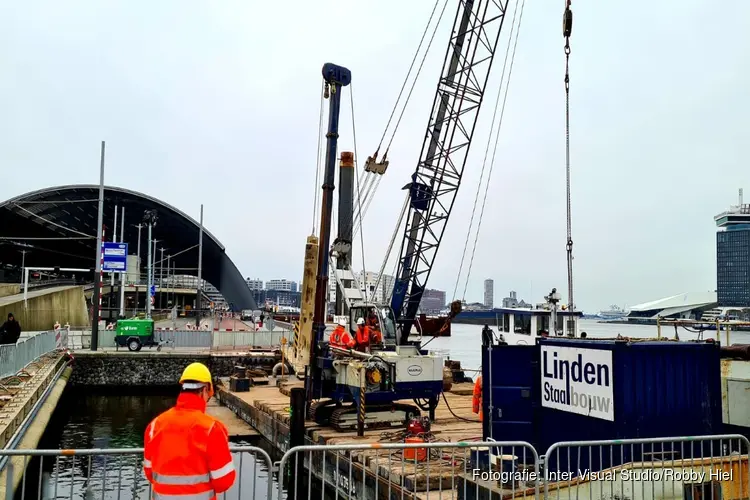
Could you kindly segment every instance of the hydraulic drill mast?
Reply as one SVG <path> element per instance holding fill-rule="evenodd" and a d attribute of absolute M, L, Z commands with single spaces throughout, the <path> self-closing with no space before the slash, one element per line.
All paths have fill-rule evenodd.
<path fill-rule="evenodd" d="M 323 67 L 322 72 L 326 87 L 326 93 L 329 97 L 329 114 L 325 161 L 321 217 L 319 228 L 318 265 L 314 314 L 313 319 L 313 340 L 310 345 L 310 376 L 305 378 L 306 391 L 308 404 L 313 398 L 313 380 L 320 379 L 320 368 L 316 362 L 316 347 L 322 341 L 326 327 L 327 312 L 326 307 L 328 290 L 329 260 L 329 255 L 334 183 L 336 169 L 338 130 L 342 88 L 350 84 L 351 80 L 351 73 L 348 69 L 327 62 Z"/>
<path fill-rule="evenodd" d="M 444 62 L 418 164 L 409 186 L 409 211 L 401 247 L 391 306 L 401 327 L 400 344 L 406 344 L 411 327 L 416 317 L 419 305 L 459 187 L 505 16 L 508 0 L 460 0 Z"/>

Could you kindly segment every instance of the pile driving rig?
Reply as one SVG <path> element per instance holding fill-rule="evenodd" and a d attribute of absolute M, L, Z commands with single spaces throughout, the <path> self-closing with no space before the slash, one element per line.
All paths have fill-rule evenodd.
<path fill-rule="evenodd" d="M 287 350 L 287 358 L 298 376 L 304 373 L 308 405 L 307 418 L 342 431 L 356 428 L 361 436 L 365 429 L 405 424 L 426 410 L 432 420 L 443 386 L 443 358 L 428 352 L 408 339 L 428 277 L 459 187 L 504 19 L 508 0 L 460 0 L 419 161 L 408 188 L 408 217 L 402 241 L 398 271 L 390 305 L 373 304 L 360 294 L 347 302 L 348 312 L 346 322 L 350 333 L 354 337 L 359 319 L 375 319 L 382 336 L 382 344 L 370 346 L 370 353 L 329 346 L 325 323 L 327 303 L 333 197 L 341 91 L 352 82 L 349 69 L 329 63 L 324 65 L 325 97 L 330 98 L 319 237 L 308 237 L 305 258 L 300 325 L 294 341 Z M 385 157 L 378 164 L 377 153 L 367 160 L 366 171 L 384 174 L 388 162 Z M 341 228 L 333 249 L 351 247 L 351 233 L 342 235 Z M 353 154 L 341 153 L 342 171 L 353 166 Z M 351 270 L 336 270 L 347 274 L 345 281 L 352 282 Z"/>

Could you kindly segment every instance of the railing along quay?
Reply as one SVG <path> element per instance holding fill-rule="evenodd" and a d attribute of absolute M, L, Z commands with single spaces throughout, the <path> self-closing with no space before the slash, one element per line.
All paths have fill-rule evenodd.
<path fill-rule="evenodd" d="M 223 331 L 195 330 L 157 330 L 154 334 L 154 340 L 162 344 L 161 348 L 199 349 L 219 352 L 254 347 L 267 348 L 278 347 L 284 338 L 287 343 L 293 338 L 293 331 L 284 329 L 272 331 L 235 331 L 231 332 Z M 74 349 L 88 349 L 91 345 L 91 330 L 61 329 L 64 340 L 63 344 L 65 348 Z M 116 334 L 115 330 L 99 330 L 99 348 L 118 348 L 115 340 Z"/>
<path fill-rule="evenodd" d="M 43 332 L 30 337 L 23 337 L 15 344 L 8 344 L 0 345 L 0 378 L 11 376 L 16 374 L 29 364 L 45 354 L 55 350 L 58 346 L 54 332 Z"/>
<path fill-rule="evenodd" d="M 295 447 L 289 450 L 275 463 L 261 447 L 235 446 L 231 448 L 238 476 L 234 486 L 220 498 L 355 498 L 360 499 L 401 498 L 478 498 L 592 500 L 677 498 L 723 500 L 748 498 L 748 452 L 750 442 L 741 435 L 708 436 L 563 442 L 552 445 L 542 456 L 529 442 L 381 443 Z M 24 499 L 61 498 L 151 498 L 151 488 L 142 471 L 142 448 L 126 449 L 52 450 L 1 450 L 0 456 L 24 457 L 22 467 L 14 467 L 11 460 L 0 475 L 0 486 L 16 484 Z M 13 498 L 14 491 L 5 488 L 5 498 Z"/>

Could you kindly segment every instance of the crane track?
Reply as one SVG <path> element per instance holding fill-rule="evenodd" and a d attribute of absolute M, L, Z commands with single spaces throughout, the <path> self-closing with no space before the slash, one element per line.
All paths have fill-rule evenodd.
<path fill-rule="evenodd" d="M 406 404 L 395 404 L 391 405 L 366 407 L 366 415 L 379 414 L 385 418 L 382 420 L 368 421 L 366 416 L 365 428 L 370 429 L 380 429 L 401 426 L 407 423 L 411 416 L 420 416 L 420 411 L 417 406 Z M 358 409 L 356 405 L 351 405 L 344 407 L 336 408 L 331 413 L 329 423 L 331 427 L 340 432 L 345 432 L 357 428 L 357 419 Z"/>
<path fill-rule="evenodd" d="M 308 419 L 316 422 L 317 424 L 325 426 L 329 425 L 331 413 L 334 409 L 335 401 L 332 400 L 316 401 L 310 405 L 310 409 Z"/>

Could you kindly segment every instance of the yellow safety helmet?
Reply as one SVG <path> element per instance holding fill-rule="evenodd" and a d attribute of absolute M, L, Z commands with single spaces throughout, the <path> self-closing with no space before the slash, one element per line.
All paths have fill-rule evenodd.
<path fill-rule="evenodd" d="M 208 384 L 210 395 L 213 395 L 213 387 L 211 374 L 208 368 L 202 363 L 195 362 L 186 367 L 182 374 L 179 382 L 184 389 L 199 389 L 204 384 Z"/>

